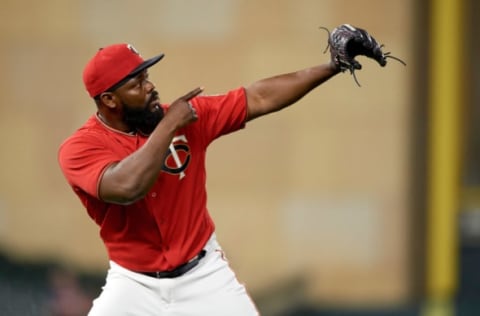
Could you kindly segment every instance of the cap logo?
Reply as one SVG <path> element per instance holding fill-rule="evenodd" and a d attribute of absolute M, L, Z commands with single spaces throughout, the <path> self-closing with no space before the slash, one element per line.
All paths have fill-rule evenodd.
<path fill-rule="evenodd" d="M 140 55 L 138 51 L 136 50 L 137 49 L 130 44 L 127 44 L 127 47 L 129 50 L 137 55 Z"/>

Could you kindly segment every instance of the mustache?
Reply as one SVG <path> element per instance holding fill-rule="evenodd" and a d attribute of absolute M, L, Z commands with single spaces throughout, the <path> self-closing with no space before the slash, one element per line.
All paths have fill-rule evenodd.
<path fill-rule="evenodd" d="M 148 100 L 147 99 L 146 105 L 150 104 L 151 102 L 158 98 L 159 94 L 157 91 L 153 91 L 151 95 Z"/>

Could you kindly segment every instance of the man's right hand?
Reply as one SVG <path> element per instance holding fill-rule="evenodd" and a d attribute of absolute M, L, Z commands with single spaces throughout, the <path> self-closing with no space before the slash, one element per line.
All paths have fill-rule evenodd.
<path fill-rule="evenodd" d="M 177 130 L 197 120 L 197 115 L 195 110 L 189 101 L 204 91 L 203 87 L 198 87 L 183 96 L 174 101 L 169 107 L 167 111 L 163 120 L 172 120 L 172 122 L 176 127 Z"/>

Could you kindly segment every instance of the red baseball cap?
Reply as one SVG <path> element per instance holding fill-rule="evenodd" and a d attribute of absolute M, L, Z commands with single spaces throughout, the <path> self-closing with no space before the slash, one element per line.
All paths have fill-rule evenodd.
<path fill-rule="evenodd" d="M 91 97 L 95 97 L 106 91 L 110 90 L 114 87 L 118 87 L 129 79 L 139 74 L 139 73 L 155 64 L 164 57 L 163 53 L 152 58 L 145 60 L 141 57 L 138 51 L 130 44 L 123 43 L 121 44 L 114 44 L 100 49 L 86 65 L 83 72 L 83 79 L 85 87 Z"/>

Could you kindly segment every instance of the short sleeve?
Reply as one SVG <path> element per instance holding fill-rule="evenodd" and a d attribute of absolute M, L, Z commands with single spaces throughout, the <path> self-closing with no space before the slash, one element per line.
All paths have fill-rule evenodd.
<path fill-rule="evenodd" d="M 76 135 L 66 140 L 60 147 L 58 154 L 58 158 L 61 169 L 70 185 L 75 189 L 80 189 L 93 197 L 98 198 L 98 184 L 105 169 L 111 164 L 121 160 L 121 157 L 117 157 L 113 151 L 106 146 L 99 135 L 85 133 L 81 135 Z"/>
<path fill-rule="evenodd" d="M 244 128 L 247 115 L 247 106 L 245 89 L 242 87 L 221 95 L 214 95 L 200 96 L 193 99 L 192 103 L 197 112 L 198 118 L 198 122 L 201 126 L 207 144 L 219 137 L 237 130 Z"/>

